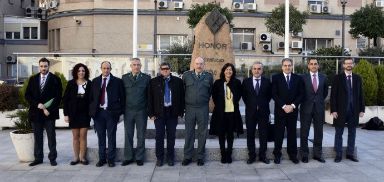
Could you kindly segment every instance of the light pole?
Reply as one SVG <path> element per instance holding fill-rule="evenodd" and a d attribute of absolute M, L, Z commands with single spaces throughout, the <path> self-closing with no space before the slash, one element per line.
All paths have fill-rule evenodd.
<path fill-rule="evenodd" d="M 345 46 L 345 7 L 346 5 L 348 0 L 340 0 L 340 2 L 342 6 L 342 56 L 345 56 L 344 50 Z"/>
<path fill-rule="evenodd" d="M 153 51 L 154 57 L 157 57 L 157 0 L 154 0 L 155 15 L 154 16 L 154 33 L 153 37 L 154 35 Z"/>

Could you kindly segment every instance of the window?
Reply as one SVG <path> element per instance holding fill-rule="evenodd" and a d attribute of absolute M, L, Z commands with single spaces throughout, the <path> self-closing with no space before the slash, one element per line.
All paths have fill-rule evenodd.
<path fill-rule="evenodd" d="M 157 49 L 161 51 L 165 51 L 170 49 L 172 45 L 178 44 L 180 45 L 184 45 L 187 41 L 188 38 L 187 35 L 158 35 L 157 39 L 158 47 Z"/>
<path fill-rule="evenodd" d="M 13 37 L 13 33 L 11 32 L 6 32 L 6 39 L 12 39 Z"/>
<path fill-rule="evenodd" d="M 247 3 L 255 3 L 255 0 L 233 0 L 233 2 Z"/>
<path fill-rule="evenodd" d="M 329 48 L 333 46 L 333 39 L 319 38 L 305 38 L 303 42 L 304 51 L 312 51 L 323 48 Z"/>
<path fill-rule="evenodd" d="M 6 39 L 20 39 L 20 32 L 6 32 L 5 40 Z"/>
<path fill-rule="evenodd" d="M 13 32 L 14 38 L 15 39 L 20 39 L 20 32 Z"/>
<path fill-rule="evenodd" d="M 254 45 L 255 29 L 251 28 L 233 28 L 232 35 L 232 43 L 233 49 L 241 49 L 241 43 L 244 42 L 251 42 L 253 49 L 254 47 Z"/>
<path fill-rule="evenodd" d="M 38 39 L 38 28 L 36 27 L 23 27 L 23 39 Z"/>

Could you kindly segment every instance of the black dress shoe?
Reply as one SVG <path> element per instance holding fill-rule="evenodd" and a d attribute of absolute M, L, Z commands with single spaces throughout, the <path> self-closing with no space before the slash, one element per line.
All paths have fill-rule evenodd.
<path fill-rule="evenodd" d="M 143 164 L 144 164 L 142 160 L 136 160 L 137 166 L 143 166 Z"/>
<path fill-rule="evenodd" d="M 265 163 L 265 164 L 269 164 L 270 162 L 271 161 L 267 158 L 265 157 L 261 158 L 260 157 L 259 161 Z"/>
<path fill-rule="evenodd" d="M 35 166 L 43 163 L 43 161 L 38 161 L 37 160 L 33 161 L 33 162 L 28 165 L 30 166 Z"/>
<path fill-rule="evenodd" d="M 163 160 L 157 160 L 156 162 L 156 166 L 160 167 L 163 166 Z"/>
<path fill-rule="evenodd" d="M 81 161 L 79 160 L 74 160 L 76 161 L 72 161 L 71 160 L 70 165 L 76 165 Z"/>
<path fill-rule="evenodd" d="M 229 165 L 230 164 L 232 163 L 232 156 L 231 155 L 227 155 L 226 161 Z"/>
<path fill-rule="evenodd" d="M 281 162 L 281 157 L 275 157 L 274 162 L 276 164 L 280 164 Z"/>
<path fill-rule="evenodd" d="M 298 164 L 299 162 L 299 160 L 295 157 L 289 159 L 295 164 Z"/>
<path fill-rule="evenodd" d="M 90 162 L 86 159 L 84 159 L 79 162 L 84 165 L 88 165 L 89 163 Z"/>
<path fill-rule="evenodd" d="M 318 161 L 322 163 L 325 163 L 326 162 L 324 158 L 320 157 L 313 157 L 313 159 Z"/>
<path fill-rule="evenodd" d="M 221 163 L 225 164 L 226 162 L 227 164 L 227 160 L 225 155 L 222 155 L 221 157 L 221 161 L 220 159 Z"/>
<path fill-rule="evenodd" d="M 106 161 L 104 160 L 100 160 L 96 163 L 96 167 L 102 167 L 105 163 L 106 165 Z"/>
<path fill-rule="evenodd" d="M 182 162 L 182 166 L 186 166 L 190 164 L 192 161 L 191 159 L 184 159 Z"/>
<path fill-rule="evenodd" d="M 134 162 L 132 161 L 134 160 L 124 160 L 121 165 L 124 166 L 128 165 Z"/>
<path fill-rule="evenodd" d="M 174 166 L 174 160 L 168 160 L 168 166 Z"/>
<path fill-rule="evenodd" d="M 351 155 L 346 155 L 346 158 L 354 162 L 359 162 L 359 161 L 355 156 Z"/>
<path fill-rule="evenodd" d="M 108 166 L 111 167 L 115 167 L 115 162 L 113 161 L 108 161 Z"/>
<path fill-rule="evenodd" d="M 336 156 L 334 160 L 335 163 L 337 163 L 341 162 L 342 158 L 341 156 Z"/>
<path fill-rule="evenodd" d="M 247 161 L 247 164 L 251 164 L 255 162 L 255 158 L 254 157 L 250 157 Z"/>
<path fill-rule="evenodd" d="M 198 159 L 197 162 L 198 167 L 199 166 L 203 166 L 204 164 L 204 160 L 202 159 Z"/>
<path fill-rule="evenodd" d="M 50 162 L 51 166 L 57 166 L 57 164 L 56 160 L 51 160 Z"/>
<path fill-rule="evenodd" d="M 309 160 L 308 157 L 302 157 L 302 160 L 300 160 L 304 163 L 308 163 Z"/>

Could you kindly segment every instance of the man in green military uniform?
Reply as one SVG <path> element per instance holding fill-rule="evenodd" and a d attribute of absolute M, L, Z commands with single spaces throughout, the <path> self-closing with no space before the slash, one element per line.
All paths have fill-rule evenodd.
<path fill-rule="evenodd" d="M 121 166 L 125 166 L 133 162 L 135 157 L 136 162 L 138 166 L 142 166 L 144 158 L 145 152 L 145 133 L 147 125 L 147 91 L 149 86 L 150 76 L 145 74 L 140 71 L 141 67 L 141 63 L 139 58 L 132 58 L 130 66 L 132 71 L 122 76 L 125 91 L 126 99 L 125 103 L 124 122 L 125 133 L 124 154 L 124 158 Z M 134 128 L 136 124 L 137 138 L 137 145 L 135 154 L 134 158 L 133 151 L 133 144 Z"/>
<path fill-rule="evenodd" d="M 211 92 L 213 84 L 213 76 L 209 73 L 204 70 L 204 61 L 202 57 L 197 57 L 192 64 L 194 69 L 186 72 L 183 75 L 183 80 L 185 88 L 185 106 L 186 110 L 185 115 L 185 130 L 186 132 L 184 150 L 184 159 L 181 164 L 184 166 L 189 165 L 192 161 L 194 147 L 195 135 L 195 127 L 197 123 L 197 129 L 196 134 L 198 139 L 197 158 L 197 165 L 201 166 L 204 165 L 205 146 L 208 128 L 209 112 L 209 101 L 211 96 Z"/>

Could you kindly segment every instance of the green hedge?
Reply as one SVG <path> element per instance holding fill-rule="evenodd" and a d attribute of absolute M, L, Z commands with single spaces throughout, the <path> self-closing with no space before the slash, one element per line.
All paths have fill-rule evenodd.
<path fill-rule="evenodd" d="M 377 76 L 378 86 L 377 103 L 378 105 L 383 106 L 384 106 L 384 65 L 379 65 L 375 67 L 375 71 Z"/>
<path fill-rule="evenodd" d="M 366 106 L 370 106 L 377 105 L 377 104 L 378 82 L 376 73 L 375 72 L 374 68 L 371 63 L 364 59 L 362 59 L 355 67 L 353 71 L 355 73 L 360 75 L 362 79 L 363 85 L 363 89 L 365 104 Z"/>

